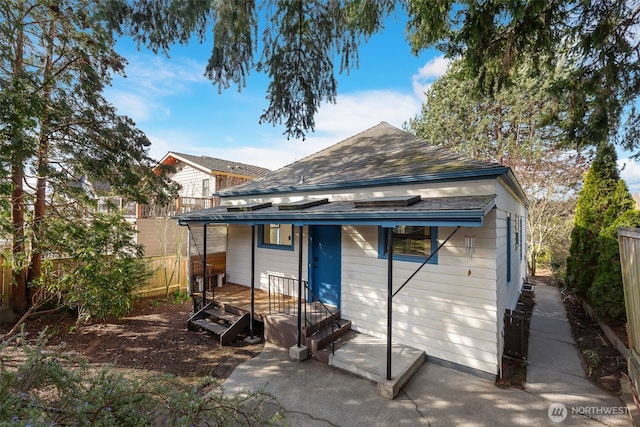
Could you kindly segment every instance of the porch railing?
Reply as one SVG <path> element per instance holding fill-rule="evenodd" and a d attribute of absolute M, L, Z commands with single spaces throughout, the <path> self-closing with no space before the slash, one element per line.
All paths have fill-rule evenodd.
<path fill-rule="evenodd" d="M 329 345 L 333 355 L 335 350 L 335 338 L 336 332 L 340 327 L 337 317 L 337 311 L 324 304 L 310 288 L 307 281 L 303 280 L 302 285 L 303 296 L 301 298 L 301 315 L 304 320 L 304 336 L 309 337 L 314 334 L 321 340 Z M 298 279 L 269 275 L 269 288 L 268 292 L 269 306 L 269 314 L 284 314 L 292 316 L 298 316 Z"/>

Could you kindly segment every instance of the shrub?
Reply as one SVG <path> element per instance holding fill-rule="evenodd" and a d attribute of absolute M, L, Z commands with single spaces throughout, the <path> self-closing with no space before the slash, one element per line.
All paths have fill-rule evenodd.
<path fill-rule="evenodd" d="M 272 406 L 278 408 L 277 402 L 266 392 L 260 391 L 230 395 L 219 392 L 207 392 L 212 386 L 218 391 L 218 386 L 213 379 L 204 379 L 194 386 L 187 384 L 172 376 L 142 374 L 138 377 L 128 378 L 110 367 L 92 368 L 81 360 L 45 350 L 43 334 L 35 346 L 20 345 L 18 357 L 11 361 L 4 350 L 0 355 L 0 425 L 27 425 L 35 426 L 46 425 L 138 426 L 247 425 L 284 425 L 284 418 L 279 412 L 269 415 Z M 24 356 L 24 362 L 17 361 Z"/>
<path fill-rule="evenodd" d="M 598 272 L 590 289 L 588 295 L 589 300 L 592 304 L 598 318 L 610 322 L 624 322 L 626 316 L 625 305 L 617 231 L 618 227 L 640 227 L 640 211 L 631 210 L 623 214 L 611 225 L 602 232 L 597 242 L 599 255 L 598 260 Z"/>

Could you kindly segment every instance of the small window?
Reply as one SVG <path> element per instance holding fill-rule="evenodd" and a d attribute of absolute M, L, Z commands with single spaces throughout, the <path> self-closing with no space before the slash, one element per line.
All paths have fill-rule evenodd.
<path fill-rule="evenodd" d="M 426 258 L 430 256 L 437 246 L 437 228 L 426 226 L 398 226 L 393 229 L 393 247 L 394 259 L 409 261 L 414 261 L 423 262 Z M 383 254 L 381 258 L 387 258 L 387 229 L 381 227 L 379 241 L 380 245 L 378 253 Z M 435 255 L 428 261 L 431 263 L 437 263 L 437 256 Z"/>
<path fill-rule="evenodd" d="M 210 196 L 210 180 L 208 177 L 207 179 L 203 179 L 202 184 L 202 197 L 206 197 L 205 198 Z"/>
<path fill-rule="evenodd" d="M 259 247 L 264 247 L 278 249 L 293 250 L 293 225 L 289 224 L 267 224 L 258 226 L 259 240 Z"/>

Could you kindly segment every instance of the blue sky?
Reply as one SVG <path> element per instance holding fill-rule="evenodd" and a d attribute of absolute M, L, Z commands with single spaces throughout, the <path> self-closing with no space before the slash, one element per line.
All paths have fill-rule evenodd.
<path fill-rule="evenodd" d="M 157 160 L 170 151 L 214 157 L 277 169 L 384 121 L 399 128 L 420 111 L 425 91 L 436 78 L 445 72 L 447 63 L 437 50 L 426 51 L 417 57 L 412 54 L 404 33 L 404 20 L 392 16 L 387 22 L 386 28 L 359 48 L 359 67 L 351 70 L 350 74 L 337 74 L 338 84 L 337 103 L 322 106 L 316 117 L 316 132 L 308 134 L 306 140 L 287 140 L 282 126 L 258 123 L 260 115 L 268 106 L 266 98 L 267 76 L 252 71 L 247 80 L 247 86 L 240 91 L 235 86 L 220 92 L 203 75 L 212 44 L 211 38 L 203 44 L 192 43 L 188 46 L 175 46 L 168 57 L 143 49 L 139 51 L 130 39 L 121 39 L 118 44 L 118 51 L 129 60 L 125 78 L 117 77 L 105 92 L 105 97 L 115 105 L 120 113 L 130 116 L 151 140 L 150 155 Z M 633 193 L 640 192 L 640 165 L 628 159 L 628 153 L 619 152 L 620 165 L 626 165 L 621 173 Z"/>

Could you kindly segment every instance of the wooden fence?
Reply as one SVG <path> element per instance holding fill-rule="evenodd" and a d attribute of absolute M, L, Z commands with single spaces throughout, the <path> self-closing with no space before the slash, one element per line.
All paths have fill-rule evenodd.
<path fill-rule="evenodd" d="M 4 265 L 4 257 L 0 254 L 0 307 L 5 307 L 9 305 L 9 296 L 11 280 L 11 270 Z"/>
<path fill-rule="evenodd" d="M 179 255 L 172 255 L 168 256 L 162 256 L 146 257 L 145 259 L 153 274 L 147 281 L 138 288 L 136 292 L 143 297 L 163 297 L 177 290 L 182 291 L 186 291 L 187 287 L 187 258 Z M 3 264 L 3 258 L 0 256 L 0 307 L 7 307 L 9 303 L 9 296 L 12 289 L 11 282 L 11 271 L 9 267 Z M 66 259 L 54 260 L 54 269 L 61 269 L 63 265 L 70 262 Z"/>
<path fill-rule="evenodd" d="M 186 291 L 187 287 L 187 257 L 176 255 L 171 255 L 167 256 L 157 256 L 144 258 L 153 272 L 153 276 L 149 278 L 147 282 L 136 291 L 144 297 L 157 296 L 164 296 L 177 290 L 182 291 Z"/>
<path fill-rule="evenodd" d="M 629 374 L 632 384 L 635 389 L 636 396 L 640 395 L 640 229 L 624 228 L 618 228 L 618 235 L 624 290 L 627 319 L 627 328 L 629 340 L 630 354 L 627 361 Z"/>
<path fill-rule="evenodd" d="M 527 353 L 527 336 L 525 335 L 525 331 L 530 320 L 525 313 L 520 311 L 505 309 L 504 324 L 504 355 L 512 358 L 521 359 L 525 357 Z"/>

